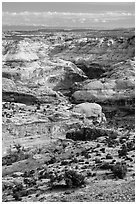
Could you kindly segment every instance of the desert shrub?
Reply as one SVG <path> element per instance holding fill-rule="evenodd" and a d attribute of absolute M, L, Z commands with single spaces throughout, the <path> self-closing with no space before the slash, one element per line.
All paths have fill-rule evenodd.
<path fill-rule="evenodd" d="M 61 181 L 59 179 L 59 175 L 57 175 L 53 172 L 50 172 L 48 175 L 48 176 L 50 180 L 50 185 L 53 186 L 53 183 L 57 181 Z"/>
<path fill-rule="evenodd" d="M 118 162 L 114 165 L 113 164 L 112 171 L 115 177 L 117 177 L 121 179 L 123 179 L 126 175 L 127 171 L 127 167 L 126 164 L 125 164 L 121 162 L 122 163 Z"/>
<path fill-rule="evenodd" d="M 14 152 L 16 153 L 12 153 L 11 155 L 8 155 L 2 158 L 2 165 L 11 165 L 11 164 L 19 161 L 24 160 L 29 158 L 29 155 L 24 153 L 21 153 L 21 154 Z"/>
<path fill-rule="evenodd" d="M 22 151 L 23 147 L 19 144 L 16 144 L 14 145 L 18 153 Z"/>
<path fill-rule="evenodd" d="M 118 143 L 115 139 L 115 137 L 114 139 L 112 134 L 112 137 L 110 137 L 106 138 L 106 142 L 109 148 L 110 147 L 114 147 L 118 145 Z M 114 136 L 115 136 L 115 135 L 114 134 Z"/>
<path fill-rule="evenodd" d="M 105 153 L 105 148 L 104 147 L 99 150 L 103 153 Z"/>
<path fill-rule="evenodd" d="M 18 157 L 18 155 L 16 154 L 10 154 L 12 155 L 8 155 L 2 158 L 2 166 L 6 165 L 10 165 L 15 162 L 17 161 Z"/>
<path fill-rule="evenodd" d="M 133 141 L 129 141 L 131 142 L 127 142 L 127 147 L 128 151 L 136 150 L 135 149 L 135 142 Z"/>
<path fill-rule="evenodd" d="M 46 169 L 42 169 L 44 170 L 39 171 L 38 176 L 39 179 L 44 179 L 48 178 L 49 175 Z"/>
<path fill-rule="evenodd" d="M 126 156 L 127 154 L 127 146 L 124 144 L 122 145 L 120 150 L 118 150 L 119 157 Z"/>
<path fill-rule="evenodd" d="M 61 163 L 61 165 L 66 165 L 70 162 L 66 160 L 62 160 Z"/>
<path fill-rule="evenodd" d="M 80 174 L 73 170 L 69 170 L 65 172 L 64 178 L 67 186 L 71 188 L 74 187 L 79 187 L 84 184 L 85 184 L 84 177 L 82 174 Z"/>
<path fill-rule="evenodd" d="M 23 185 L 21 184 L 17 184 L 13 187 L 12 192 L 13 198 L 17 201 L 21 201 L 21 193 L 23 189 Z"/>
<path fill-rule="evenodd" d="M 89 153 L 85 150 L 84 149 L 81 153 L 81 155 L 88 159 L 89 157 Z"/>
<path fill-rule="evenodd" d="M 15 149 L 17 150 L 13 151 L 12 151 L 11 147 L 9 151 L 8 150 L 8 155 L 4 156 L 2 159 L 2 165 L 11 165 L 11 164 L 21 160 L 27 159 L 29 158 L 29 154 L 25 152 L 23 147 L 22 146 L 17 144 L 16 146 L 15 144 Z"/>
<path fill-rule="evenodd" d="M 101 159 L 99 158 L 95 158 L 95 162 L 96 164 L 101 163 L 102 163 Z"/>
<path fill-rule="evenodd" d="M 78 160 L 75 156 L 72 160 L 73 163 L 78 163 Z"/>
<path fill-rule="evenodd" d="M 106 157 L 106 159 L 113 159 L 112 155 L 111 154 L 107 154 Z"/>
<path fill-rule="evenodd" d="M 36 179 L 34 178 L 24 178 L 24 184 L 28 185 L 30 187 L 34 185 L 36 185 Z"/>
<path fill-rule="evenodd" d="M 33 170 L 26 171 L 24 172 L 23 177 L 33 177 L 33 176 L 35 172 L 35 170 L 31 169 Z"/>
<path fill-rule="evenodd" d="M 119 141 L 122 145 L 125 141 L 126 137 L 123 136 L 119 138 Z"/>
<path fill-rule="evenodd" d="M 109 162 L 103 162 L 100 166 L 99 168 L 102 170 L 109 170 L 111 167 Z"/>
<path fill-rule="evenodd" d="M 91 171 L 87 171 L 86 174 L 87 177 L 91 177 L 92 176 L 92 172 Z"/>
<path fill-rule="evenodd" d="M 52 164 L 54 164 L 56 162 L 56 158 L 54 156 L 52 157 L 51 158 L 47 163 L 47 165 Z"/>

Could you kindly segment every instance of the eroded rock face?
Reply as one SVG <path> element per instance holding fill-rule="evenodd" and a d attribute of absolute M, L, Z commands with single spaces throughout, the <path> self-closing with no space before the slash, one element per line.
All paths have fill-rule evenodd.
<path fill-rule="evenodd" d="M 20 61 L 30 61 L 37 60 L 39 59 L 36 53 L 37 50 L 34 50 L 38 47 L 36 43 L 32 43 L 34 44 L 30 47 L 30 44 L 31 40 L 27 39 L 20 41 L 12 41 L 9 43 L 7 43 L 6 48 L 3 52 L 4 56 L 3 54 L 3 61 L 13 62 Z"/>
<path fill-rule="evenodd" d="M 56 36 L 49 34 L 46 39 L 40 38 L 26 38 L 18 40 L 9 40 L 7 43 L 4 39 L 3 46 L 3 77 L 22 82 L 33 90 L 35 90 L 46 86 L 56 91 L 61 91 L 62 93 L 70 96 L 75 90 L 71 91 L 75 82 L 80 82 L 84 81 L 88 78 L 91 79 L 95 79 L 95 81 L 87 82 L 87 84 L 76 92 L 73 96 L 76 102 L 94 101 L 97 102 L 116 99 L 120 98 L 120 101 L 126 94 L 126 98 L 130 96 L 129 92 L 134 95 L 133 91 L 134 79 L 134 42 L 135 38 L 133 33 L 132 36 L 123 34 L 122 38 L 118 31 L 117 36 L 111 36 L 111 31 L 104 37 L 102 32 L 101 34 L 95 32 L 94 34 L 88 33 L 86 37 L 79 33 L 78 35 L 72 34 L 59 34 Z M 109 79 L 104 82 L 100 81 L 100 79 Z M 116 55 L 119 49 L 119 56 Z M 114 80 L 121 80 L 122 77 L 122 82 Z M 111 58 L 112 63 L 109 62 Z"/>
<path fill-rule="evenodd" d="M 19 82 L 15 82 L 12 80 L 7 78 L 3 78 L 2 81 L 2 93 L 3 95 L 2 100 L 5 101 L 28 104 L 33 105 L 37 103 L 46 103 L 46 102 L 50 103 L 55 102 L 60 103 L 60 100 L 64 100 L 62 95 L 61 97 L 57 92 L 52 90 L 53 89 L 46 87 L 48 86 L 40 86 L 42 87 L 33 89 L 29 88 L 25 85 L 24 84 Z"/>
<path fill-rule="evenodd" d="M 135 95 L 135 78 L 134 71 L 135 73 L 134 61 L 130 60 L 128 60 L 125 64 L 121 63 L 117 65 L 114 66 L 114 69 L 109 72 L 106 72 L 106 77 L 102 77 L 101 79 L 95 80 L 97 79 L 84 81 L 83 85 L 79 85 L 76 92 L 74 92 L 73 96 L 72 96 L 75 102 L 86 102 L 84 101 L 92 102 L 96 101 L 97 102 L 101 102 L 116 101 L 125 100 L 125 104 L 128 99 L 133 99 Z"/>
<path fill-rule="evenodd" d="M 2 95 L 2 100 L 5 101 L 24 103 L 31 104 L 35 104 L 38 100 L 34 91 L 32 91 L 28 88 L 24 86 L 21 84 L 17 84 L 12 80 L 7 78 L 3 78 L 2 83 L 2 91 L 3 97 Z"/>
<path fill-rule="evenodd" d="M 8 84 L 11 83 L 13 84 L 8 86 L 4 92 L 3 100 L 7 100 L 7 96 L 8 92 L 12 93 L 15 92 L 21 96 L 21 100 L 16 97 L 16 101 L 25 103 L 26 99 L 22 100 L 23 98 L 22 93 L 24 89 L 25 94 L 28 91 L 30 95 L 34 94 L 36 98 L 42 97 L 43 102 L 45 96 L 51 98 L 51 96 L 56 97 L 57 95 L 56 91 L 60 91 L 66 94 L 71 93 L 71 87 L 75 82 L 79 82 L 87 79 L 83 71 L 71 62 L 59 59 L 52 59 L 47 56 L 47 51 L 48 44 L 40 41 L 37 41 L 26 39 L 18 41 L 13 41 L 5 45 L 5 51 L 3 51 L 3 78 L 4 76 L 3 87 L 6 79 L 8 80 Z M 15 87 L 12 89 L 14 83 Z M 45 52 L 46 54 L 41 54 Z M 47 101 L 47 97 L 45 100 Z M 6 91 L 6 96 L 5 94 Z"/>
<path fill-rule="evenodd" d="M 134 79 L 124 80 L 120 79 L 118 80 L 109 80 L 105 82 L 102 83 L 101 81 L 92 81 L 83 87 L 82 90 L 77 90 L 79 91 L 74 92 L 73 97 L 75 102 L 83 102 L 87 101 L 92 102 L 94 101 L 98 102 L 117 101 L 123 99 L 125 100 L 130 98 L 134 98 Z"/>
<path fill-rule="evenodd" d="M 104 72 L 105 74 L 105 67 L 97 63 L 92 61 L 94 59 L 90 58 L 88 59 L 84 58 L 86 59 L 82 58 L 78 58 L 74 59 L 74 64 L 76 64 L 80 69 L 84 71 L 84 72 L 88 77 L 88 78 L 92 79 L 101 77 Z"/>

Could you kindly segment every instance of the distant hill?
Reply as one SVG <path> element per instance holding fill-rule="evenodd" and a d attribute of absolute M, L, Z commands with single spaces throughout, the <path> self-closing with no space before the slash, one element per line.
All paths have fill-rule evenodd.
<path fill-rule="evenodd" d="M 13 25 L 3 25 L 2 27 L 2 31 L 25 31 L 29 30 L 27 31 L 31 30 L 35 30 L 44 28 L 46 27 L 39 26 L 35 27 L 37 26 L 27 26 Z"/>
<path fill-rule="evenodd" d="M 92 30 L 107 30 L 106 28 L 102 27 L 98 27 L 86 28 L 82 27 L 84 28 L 68 27 L 51 27 L 39 26 L 35 26 L 31 25 L 33 26 L 19 25 L 3 25 L 2 28 L 3 33 L 5 31 L 31 31 L 36 30 L 44 32 L 45 31 L 65 31 L 63 30 L 68 31 L 80 31 L 87 30 L 85 31 Z M 127 30 L 128 28 L 112 28 L 114 29 L 107 29 L 109 30 L 119 30 L 123 29 L 121 30 L 125 29 Z M 134 28 L 129 28 L 131 31 L 131 29 L 136 29 Z"/>

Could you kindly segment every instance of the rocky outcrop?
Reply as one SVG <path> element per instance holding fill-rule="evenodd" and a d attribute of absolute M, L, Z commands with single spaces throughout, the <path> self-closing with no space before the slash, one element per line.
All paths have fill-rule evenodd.
<path fill-rule="evenodd" d="M 132 98 L 134 98 L 135 94 L 134 89 L 134 79 L 125 80 L 119 79 L 117 80 L 109 80 L 105 82 L 100 81 L 92 81 L 83 87 L 82 90 L 81 90 L 74 92 L 73 96 L 72 96 L 75 102 L 87 102 L 85 101 L 92 102 L 103 102 L 114 101 L 118 101 L 124 99 L 124 100 Z"/>
<path fill-rule="evenodd" d="M 10 79 L 14 81 L 15 80 L 20 80 L 21 78 L 20 73 L 18 71 L 8 70 L 4 69 L 4 71 L 2 71 L 2 77 L 5 78 Z"/>
<path fill-rule="evenodd" d="M 15 92 L 17 88 L 19 93 L 19 88 L 22 93 L 20 86 L 22 86 L 24 91 L 28 90 L 32 93 L 34 92 L 36 93 L 36 97 L 39 97 L 41 94 L 41 97 L 48 96 L 55 96 L 56 98 L 56 91 L 59 91 L 65 94 L 71 94 L 71 88 L 76 81 L 78 81 L 76 82 L 82 81 L 87 78 L 83 72 L 79 69 L 73 63 L 64 61 L 60 61 L 54 62 L 48 61 L 47 66 L 42 68 L 33 67 L 27 68 L 20 68 L 20 70 L 15 70 L 14 68 L 14 73 L 9 69 L 3 72 L 3 84 L 6 88 L 6 92 Z M 6 85 L 6 81 L 8 81 L 7 85 Z M 5 86 L 7 86 L 8 86 L 9 83 L 9 88 Z"/>
<path fill-rule="evenodd" d="M 6 48 L 3 52 L 5 55 L 3 55 L 3 61 L 30 61 L 37 60 L 39 59 L 36 53 L 37 50 L 34 50 L 34 45 L 30 47 L 30 42 L 28 41 L 30 41 L 28 38 L 27 40 L 17 41 L 13 41 L 13 42 L 8 44 L 8 42 Z"/>
<path fill-rule="evenodd" d="M 67 94 L 71 94 L 71 88 L 75 82 L 79 82 L 87 79 L 83 71 L 71 62 L 59 59 L 53 59 L 47 56 L 45 52 L 46 52 L 48 45 L 45 43 L 38 40 L 37 41 L 28 39 L 26 39 L 18 41 L 12 41 L 4 45 L 3 58 L 3 87 L 6 87 L 3 90 L 3 100 L 7 101 L 7 100 L 11 101 L 10 97 L 11 98 L 17 98 L 13 101 L 16 101 L 26 103 L 26 98 L 30 101 L 34 100 L 36 102 L 38 99 L 42 102 L 50 102 L 57 99 L 57 95 L 56 91 L 64 92 L 62 93 Z M 6 85 L 6 80 L 7 82 L 7 88 Z M 9 91 L 9 96 L 7 95 Z M 28 93 L 30 96 L 29 98 Z"/>
<path fill-rule="evenodd" d="M 26 87 L 22 86 L 18 84 L 18 85 L 13 82 L 13 80 L 5 78 L 3 78 L 2 83 L 2 100 L 4 101 L 23 103 L 30 104 L 34 104 L 39 101 L 38 100 L 34 92 L 33 92 Z"/>
<path fill-rule="evenodd" d="M 2 100 L 8 102 L 8 101 L 11 102 L 21 103 L 28 104 L 44 103 L 48 102 L 48 103 L 52 102 L 56 102 L 59 103 L 61 98 L 57 92 L 52 90 L 52 89 L 45 86 L 38 88 L 35 91 L 33 88 L 33 90 L 29 88 L 23 84 L 19 82 L 15 82 L 12 80 L 7 78 L 3 78 L 2 81 Z"/>
<path fill-rule="evenodd" d="M 52 67 L 50 74 L 47 76 L 47 80 L 48 86 L 52 88 L 52 89 L 56 91 L 60 91 L 65 94 L 69 93 L 70 92 L 71 94 L 71 88 L 75 82 L 79 82 L 84 80 L 87 79 L 87 78 L 84 73 L 81 69 L 77 68 L 77 66 L 72 63 L 68 61 L 62 60 L 57 60 L 56 64 Z"/>
<path fill-rule="evenodd" d="M 103 73 L 105 73 L 106 70 L 104 66 L 96 62 L 95 61 L 94 63 L 92 58 L 77 58 L 73 60 L 74 64 L 76 64 L 78 68 L 79 67 L 86 75 L 86 77 L 87 75 L 89 79 L 92 79 L 101 77 Z"/>
<path fill-rule="evenodd" d="M 127 101 L 129 100 L 133 100 L 135 97 L 135 71 L 134 60 L 128 60 L 125 62 L 119 63 L 114 65 L 112 69 L 110 71 L 105 73 L 105 77 L 103 77 L 97 80 L 98 79 L 88 80 L 83 82 L 85 83 L 81 83 L 77 84 L 77 87 L 75 87 L 76 91 L 74 93 L 72 97 L 75 102 L 84 102 L 88 101 L 89 102 L 95 102 L 106 103 L 124 100 L 126 106 Z"/>
<path fill-rule="evenodd" d="M 94 119 L 94 117 L 97 121 L 101 122 L 102 120 L 102 107 L 98 104 L 94 103 L 90 103 L 86 102 L 87 103 L 83 103 L 76 105 L 75 106 L 73 109 L 73 111 L 80 114 L 89 119 Z"/>

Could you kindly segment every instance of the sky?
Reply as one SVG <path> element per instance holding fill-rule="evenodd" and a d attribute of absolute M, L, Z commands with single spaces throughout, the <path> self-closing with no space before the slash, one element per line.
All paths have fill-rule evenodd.
<path fill-rule="evenodd" d="M 18 25 L 27 26 L 34 26 L 57 27 L 67 27 L 72 28 L 70 27 L 81 28 L 108 28 L 106 29 L 113 28 L 120 28 L 135 27 L 135 2 L 2 2 L 2 24 L 10 26 Z"/>

